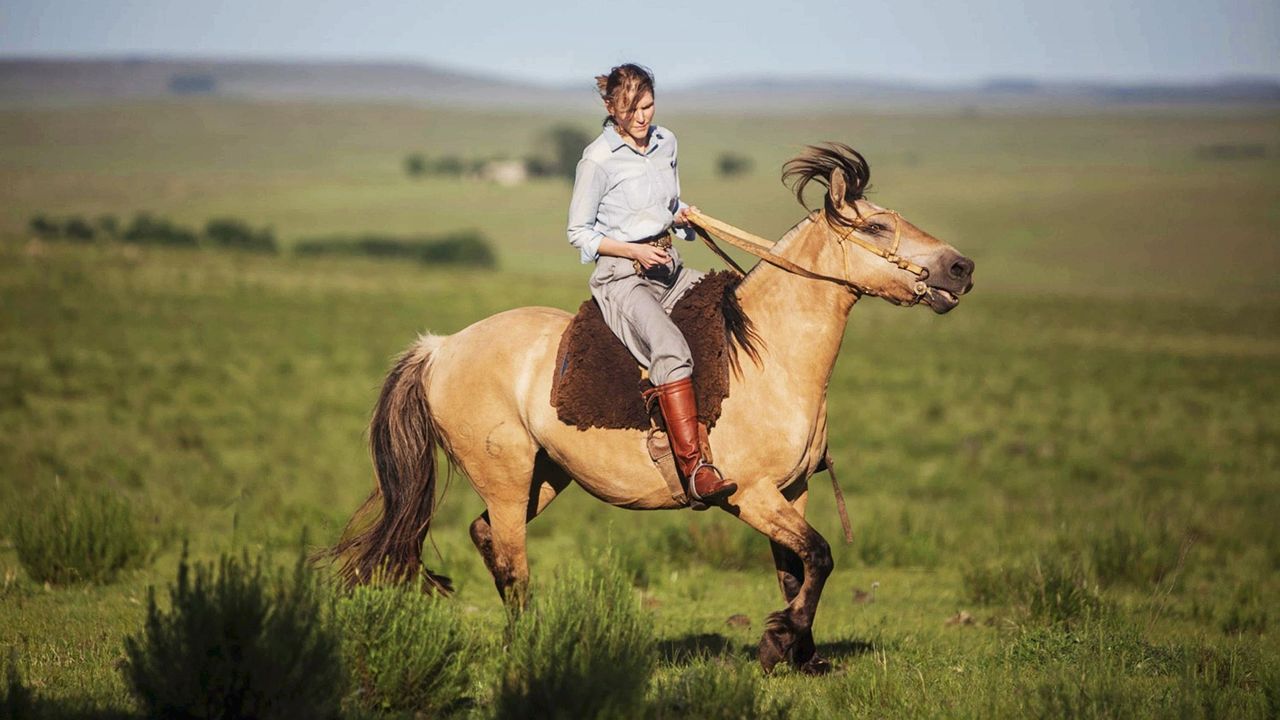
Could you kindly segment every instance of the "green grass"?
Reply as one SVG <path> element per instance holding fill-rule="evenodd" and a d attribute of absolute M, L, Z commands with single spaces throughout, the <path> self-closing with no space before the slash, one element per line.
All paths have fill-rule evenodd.
<path fill-rule="evenodd" d="M 1279 706 L 1275 607 L 1280 606 L 1280 374 L 1280 285 L 1280 124 L 1272 111 L 1190 110 L 1069 116 L 820 116 L 799 119 L 659 117 L 680 135 L 685 195 L 712 215 L 774 237 L 802 215 L 776 179 L 776 167 L 806 141 L 845 139 L 870 157 L 876 199 L 975 258 L 976 290 L 945 318 L 867 300 L 855 307 L 828 397 L 832 449 L 853 517 L 855 544 L 843 545 L 826 477 L 815 479 L 808 517 L 832 543 L 836 561 L 814 629 L 820 650 L 838 669 L 820 680 L 787 673 L 745 681 L 765 614 L 782 606 L 766 542 L 721 513 L 627 513 L 570 490 L 528 529 L 535 596 L 561 568 L 612 544 L 659 642 L 651 694 L 715 666 L 732 675 L 724 690 L 790 706 L 796 716 L 1270 716 Z M 529 152 L 540 127 L 509 133 L 510 116 L 384 107 L 192 102 L 0 113 L 0 508 L 0 658 L 14 650 L 24 683 L 46 706 L 136 712 L 119 672 L 125 638 L 143 627 L 148 589 L 174 577 L 177 547 L 108 586 L 46 587 L 20 567 L 12 517 L 38 513 L 43 491 L 58 481 L 80 493 L 107 489 L 141 502 L 148 526 L 189 537 L 196 561 L 247 550 L 292 558 L 299 533 L 330 543 L 371 485 L 363 431 L 388 361 L 420 331 L 453 332 L 486 315 L 523 304 L 573 308 L 586 296 L 585 273 L 562 235 L 568 185 L 545 180 L 514 188 L 402 176 L 404 153 L 447 146 L 477 154 Z M 32 215 L 130 218 L 142 209 L 196 228 L 210 217 L 241 217 L 253 227 L 272 226 L 284 247 L 303 237 L 339 234 L 441 234 L 472 226 L 494 241 L 501 272 L 432 270 L 405 263 L 32 241 L 27 224 Z M 504 644 L 506 616 L 465 527 L 482 508 L 462 477 L 455 477 L 437 516 L 429 565 L 455 578 L 457 607 L 490 649 Z M 1263 143 L 1264 159 L 1216 163 L 1197 156 L 1197 145 L 1222 141 Z M 491 714 L 495 659 L 473 667 L 470 717 Z M 719 181 L 713 162 L 726 149 L 753 158 L 755 172 Z M 987 569 L 993 593 L 974 596 L 973 569 Z M 689 262 L 708 268 L 708 255 L 694 247 Z M 963 609 L 973 624 L 945 624 Z M 1063 598 L 1035 612 L 1034 598 Z M 877 583 L 874 602 L 854 599 Z"/>

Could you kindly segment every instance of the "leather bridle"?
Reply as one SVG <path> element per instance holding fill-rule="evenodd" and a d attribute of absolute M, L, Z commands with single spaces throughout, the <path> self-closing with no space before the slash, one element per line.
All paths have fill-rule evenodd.
<path fill-rule="evenodd" d="M 835 239 L 841 249 L 845 274 L 843 278 L 812 271 L 772 252 L 773 243 L 699 212 L 690 211 L 687 215 L 701 238 L 719 257 L 741 274 L 746 272 L 719 247 L 711 236 L 713 232 L 722 240 L 784 270 L 803 277 L 836 283 L 859 295 L 879 296 L 880 292 L 851 280 L 848 245 L 852 243 L 916 277 L 912 290 L 914 304 L 928 293 L 928 287 L 924 281 L 930 276 L 927 269 L 899 255 L 901 227 L 902 219 L 894 210 L 881 210 L 859 218 L 859 224 L 851 225 L 842 233 L 837 231 L 828 219 L 824 223 L 828 232 L 835 233 Z M 894 235 L 892 247 L 887 251 L 855 234 L 856 229 L 878 215 L 890 215 L 894 220 Z M 817 222 L 824 211 L 811 212 L 810 219 Z"/>

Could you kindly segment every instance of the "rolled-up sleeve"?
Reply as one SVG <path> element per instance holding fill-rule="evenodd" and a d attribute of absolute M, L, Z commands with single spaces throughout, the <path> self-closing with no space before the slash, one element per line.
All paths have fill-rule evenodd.
<path fill-rule="evenodd" d="M 604 235 L 595 229 L 599 204 L 606 191 L 607 180 L 605 172 L 598 164 L 583 157 L 576 167 L 575 180 L 569 207 L 567 234 L 569 243 L 580 250 L 581 262 L 585 264 L 595 261 L 598 257 L 598 250 Z"/>

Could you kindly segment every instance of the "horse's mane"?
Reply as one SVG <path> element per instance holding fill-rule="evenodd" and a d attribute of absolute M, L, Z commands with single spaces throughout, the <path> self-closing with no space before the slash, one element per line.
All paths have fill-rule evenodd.
<path fill-rule="evenodd" d="M 847 182 L 845 201 L 850 204 L 863 197 L 870 183 L 870 168 L 864 157 L 848 145 L 835 142 L 828 142 L 821 146 L 807 146 L 802 154 L 786 162 L 782 169 L 782 182 L 793 189 L 799 203 L 807 208 L 803 196 L 804 190 L 810 181 L 815 181 L 828 188 L 830 175 L 834 169 L 842 170 Z M 835 208 L 829 193 L 824 193 L 824 208 L 829 221 L 847 227 L 852 226 L 856 221 L 846 217 Z"/>

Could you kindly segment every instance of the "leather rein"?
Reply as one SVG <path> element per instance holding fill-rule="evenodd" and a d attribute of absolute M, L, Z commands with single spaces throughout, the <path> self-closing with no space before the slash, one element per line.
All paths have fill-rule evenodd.
<path fill-rule="evenodd" d="M 745 275 L 745 271 L 717 245 L 710 233 L 714 233 L 721 240 L 786 271 L 806 278 L 836 283 L 860 295 L 880 295 L 875 290 L 849 279 L 848 242 L 853 244 L 916 276 L 917 280 L 913 288 L 916 302 L 929 291 L 924 281 L 930 275 L 927 269 L 898 255 L 900 240 L 901 218 L 896 211 L 882 210 L 860 218 L 863 222 L 878 215 L 891 215 L 894 220 L 894 237 L 891 249 L 885 250 L 855 235 L 856 226 L 851 226 L 836 237 L 842 250 L 846 277 L 842 278 L 812 271 L 770 251 L 774 243 L 699 212 L 689 211 L 688 217 L 700 237 L 714 253 L 740 274 Z M 814 211 L 809 217 L 815 221 L 822 211 Z M 828 230 L 835 230 L 827 221 Z"/>

